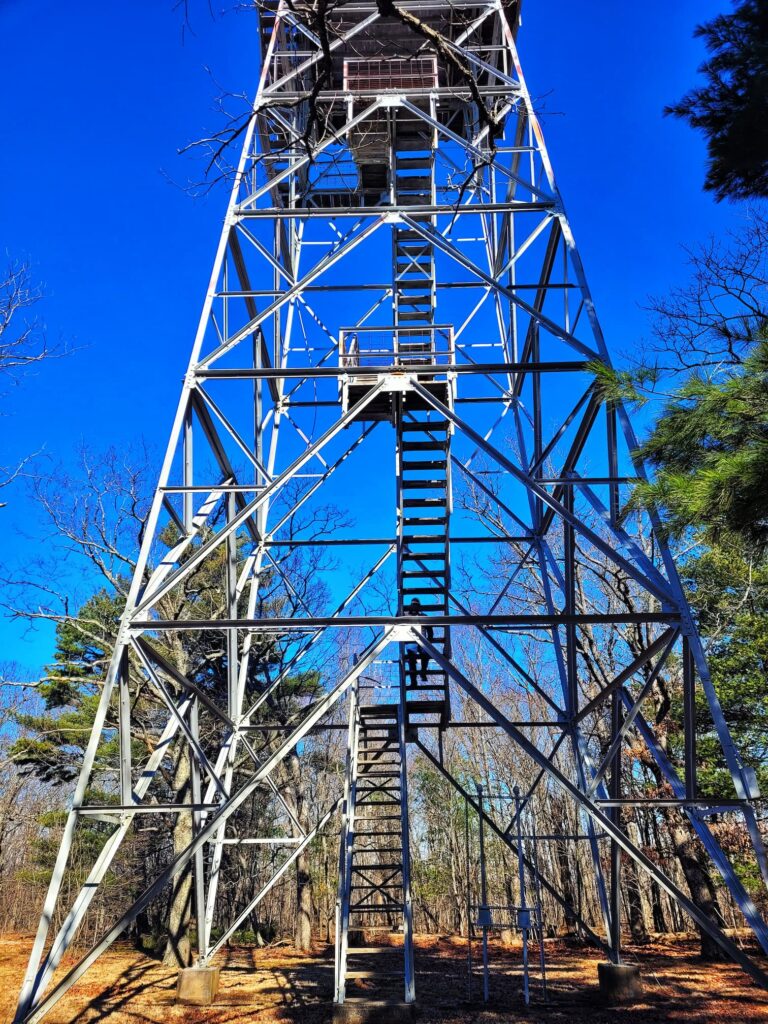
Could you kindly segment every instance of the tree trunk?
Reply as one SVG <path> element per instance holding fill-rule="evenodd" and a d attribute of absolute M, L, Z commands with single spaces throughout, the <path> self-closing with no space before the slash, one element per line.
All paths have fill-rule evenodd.
<path fill-rule="evenodd" d="M 631 937 L 633 942 L 637 944 L 648 944 L 650 937 L 646 925 L 640 893 L 640 882 L 636 863 L 630 856 L 622 857 L 625 881 L 625 896 L 629 919 Z"/>
<path fill-rule="evenodd" d="M 296 860 L 296 882 L 297 886 L 296 905 L 296 919 L 294 937 L 294 944 L 297 950 L 310 951 L 312 941 L 312 924 L 314 912 L 313 890 L 309 859 L 304 852 Z"/>
<path fill-rule="evenodd" d="M 691 830 L 682 824 L 677 823 L 672 826 L 672 841 L 689 889 L 692 900 L 709 919 L 718 927 L 723 927 L 723 921 L 716 894 L 714 884 L 701 847 Z M 701 955 L 704 960 L 718 961 L 727 959 L 720 946 L 711 939 L 700 927 Z"/>
<path fill-rule="evenodd" d="M 569 861 L 566 843 L 558 840 L 555 844 L 555 852 L 560 882 L 559 888 L 563 897 L 571 908 L 576 908 L 576 894 L 573 884 L 573 873 Z M 573 913 L 564 910 L 566 932 L 571 933 L 576 931 L 577 920 Z"/>
<path fill-rule="evenodd" d="M 669 930 L 664 911 L 664 907 L 661 889 L 655 879 L 650 879 L 650 897 L 653 919 L 653 930 L 658 933 L 665 933 Z M 654 848 L 659 854 L 662 850 L 661 839 L 658 828 L 658 823 L 655 815 L 645 815 L 645 824 L 644 841 L 649 848 Z"/>
<path fill-rule="evenodd" d="M 192 871 L 190 865 L 174 876 L 168 918 L 167 940 L 162 963 L 167 966 L 180 968 L 189 966 L 191 962 L 191 950 L 190 931 L 192 891 Z M 180 743 L 178 758 L 173 780 L 174 790 L 182 803 L 189 798 L 190 792 L 190 770 L 189 755 L 185 745 Z M 178 813 L 173 831 L 173 848 L 175 857 L 191 843 L 193 834 L 191 813 Z"/>

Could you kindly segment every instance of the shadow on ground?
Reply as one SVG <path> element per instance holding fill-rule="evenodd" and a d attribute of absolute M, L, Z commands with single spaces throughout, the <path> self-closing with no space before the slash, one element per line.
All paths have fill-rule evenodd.
<path fill-rule="evenodd" d="M 466 943 L 452 938 L 418 937 L 416 952 L 418 1019 L 425 1024 L 512 1024 L 521 1021 L 563 1024 L 691 1024 L 768 1021 L 768 994 L 756 988 L 735 965 L 703 963 L 697 956 L 694 942 L 671 942 L 627 950 L 627 961 L 640 963 L 646 987 L 643 1000 L 630 1006 L 611 1008 L 601 1004 L 597 989 L 598 951 L 556 940 L 546 942 L 548 1002 L 544 1004 L 537 972 L 531 976 L 531 1006 L 526 1010 L 521 996 L 521 949 L 496 943 L 491 944 L 490 1002 L 484 1006 L 478 947 L 473 950 L 474 968 L 472 998 L 468 999 Z M 47 1024 L 242 1024 L 252 1021 L 297 1024 L 330 1024 L 333 983 L 333 950 L 322 946 L 310 954 L 300 954 L 285 946 L 257 949 L 234 947 L 224 950 L 216 961 L 222 970 L 220 991 L 214 1004 L 205 1008 L 178 1006 L 175 1001 L 176 972 L 126 947 L 117 947 L 105 955 L 46 1017 Z M 0 1019 L 9 1022 L 31 940 L 22 935 L 0 941 Z M 396 968 L 402 958 L 393 936 L 393 951 L 382 954 L 385 963 Z M 392 997 L 401 997 L 400 985 L 392 978 Z M 366 982 L 353 994 L 364 995 Z"/>

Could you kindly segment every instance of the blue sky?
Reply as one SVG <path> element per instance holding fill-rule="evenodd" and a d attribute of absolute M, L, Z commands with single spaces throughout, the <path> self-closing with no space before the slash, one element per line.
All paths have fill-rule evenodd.
<path fill-rule="evenodd" d="M 214 109 L 215 80 L 230 91 L 254 91 L 259 63 L 254 18 L 239 12 L 211 18 L 204 0 L 191 0 L 192 32 L 184 30 L 173 0 L 138 0 L 130 5 L 80 0 L 75 4 L 2 0 L 0 7 L 2 117 L 0 121 L 0 244 L 9 257 L 28 258 L 44 295 L 36 310 L 50 341 L 76 350 L 68 358 L 46 363 L 16 387 L 4 388 L 0 426 L 0 464 L 9 465 L 30 451 L 41 451 L 56 464 L 71 465 L 80 444 L 125 446 L 143 436 L 159 453 L 165 443 L 209 274 L 226 201 L 222 190 L 196 200 L 172 183 L 201 177 L 201 162 L 176 154 L 180 147 L 220 124 Z M 739 207 L 719 206 L 703 193 L 704 145 L 685 124 L 661 117 L 663 108 L 691 87 L 704 51 L 692 37 L 693 26 L 727 7 L 726 0 L 682 0 L 640 8 L 627 0 L 527 0 L 519 43 L 528 84 L 545 113 L 543 128 L 608 341 L 615 352 L 636 350 L 648 333 L 645 298 L 686 280 L 682 247 L 724 232 L 742 216 Z M 5 491 L 0 560 L 10 568 L 35 555 L 45 535 L 21 486 Z M 3 657 L 34 669 L 51 655 L 51 632 L 28 633 L 17 623 L 0 620 Z"/>

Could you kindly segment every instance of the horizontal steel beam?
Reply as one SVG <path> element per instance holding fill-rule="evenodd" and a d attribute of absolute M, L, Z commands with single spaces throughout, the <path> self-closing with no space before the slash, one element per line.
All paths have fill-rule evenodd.
<path fill-rule="evenodd" d="M 144 804 L 122 804 L 86 805 L 74 809 L 74 813 L 81 815 L 99 815 L 110 814 L 114 815 L 127 814 L 144 814 L 148 813 L 161 814 L 217 811 L 220 805 L 216 804 L 168 803 L 157 804 L 148 803 Z"/>
<path fill-rule="evenodd" d="M 441 107 L 448 100 L 456 98 L 466 102 L 474 99 L 474 90 L 458 85 L 447 87 L 414 87 L 404 91 L 388 91 L 383 95 L 382 90 L 373 88 L 348 90 L 339 89 L 321 90 L 316 94 L 315 102 L 319 105 L 336 104 L 340 107 L 351 100 L 372 102 L 383 99 L 385 94 L 387 100 L 396 98 L 409 99 L 426 99 L 433 95 L 442 102 Z M 299 101 L 306 101 L 307 95 L 306 90 L 291 90 L 285 89 L 265 97 L 258 107 L 258 113 L 268 115 L 271 109 Z M 499 85 L 475 85 L 478 94 L 484 97 L 508 97 L 514 90 L 508 83 Z"/>
<path fill-rule="evenodd" d="M 766 798 L 759 798 L 755 800 L 740 798 L 725 799 L 705 798 L 640 798 L 626 797 L 618 798 L 594 799 L 594 803 L 601 807 L 627 807 L 638 808 L 642 807 L 657 808 L 684 808 L 689 807 L 706 808 L 718 813 L 721 809 L 735 810 L 741 809 L 746 805 L 758 802 L 766 803 Z"/>
<path fill-rule="evenodd" d="M 292 547 L 313 546 L 322 547 L 356 545 L 390 545 L 398 543 L 396 538 L 319 538 L 317 539 L 275 540 L 266 540 L 261 542 L 261 546 L 268 547 Z M 488 535 L 486 536 L 461 536 L 449 538 L 451 545 L 497 543 L 521 543 L 530 542 L 534 539 L 534 535 Z"/>
<path fill-rule="evenodd" d="M 169 620 L 137 619 L 130 622 L 130 630 L 167 631 L 235 628 L 285 632 L 328 627 L 383 627 L 401 625 L 423 625 L 425 618 L 409 616 L 342 616 L 336 617 L 308 616 L 303 618 L 237 619 L 201 619 Z M 680 622 L 680 613 L 671 611 L 616 614 L 601 614 L 485 615 L 480 614 L 464 615 L 429 615 L 428 621 L 431 626 L 481 626 L 488 628 L 552 629 L 567 625 L 584 626 L 650 623 L 675 624 Z"/>
<path fill-rule="evenodd" d="M 446 373 L 457 374 L 486 375 L 493 374 L 506 375 L 518 373 L 529 374 L 589 372 L 590 362 L 582 360 L 568 361 L 536 362 L 509 362 L 442 364 L 426 364 L 408 367 L 388 365 L 353 367 L 321 366 L 253 368 L 210 368 L 202 365 L 193 369 L 194 376 L 200 379 L 249 379 L 276 378 L 280 379 L 297 378 L 361 376 L 380 376 L 401 373 L 410 377 L 433 376 Z M 396 329 L 386 326 L 381 328 L 382 332 Z"/>
<path fill-rule="evenodd" d="M 461 205 L 457 210 L 456 203 L 430 204 L 416 204 L 412 206 L 363 207 L 358 206 L 326 208 L 308 207 L 268 207 L 258 208 L 236 207 L 233 215 L 235 220 L 248 219 L 266 219 L 273 220 L 296 219 L 337 219 L 341 217 L 372 217 L 382 213 L 401 210 L 409 215 L 436 215 L 443 214 L 463 217 L 469 214 L 485 215 L 491 213 L 539 212 L 554 209 L 555 203 L 546 199 L 533 202 L 514 201 L 473 205 Z"/>

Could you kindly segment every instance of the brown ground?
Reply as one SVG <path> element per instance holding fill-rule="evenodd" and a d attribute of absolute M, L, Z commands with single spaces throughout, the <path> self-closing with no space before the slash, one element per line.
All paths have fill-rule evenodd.
<path fill-rule="evenodd" d="M 560 1024 L 629 1024 L 768 1022 L 768 993 L 756 988 L 737 966 L 703 964 L 697 957 L 695 942 L 677 939 L 627 951 L 627 961 L 641 964 L 647 992 L 643 1002 L 613 1010 L 600 1005 L 596 990 L 598 952 L 554 940 L 546 942 L 550 1004 L 542 1004 L 536 974 L 532 979 L 532 1005 L 528 1011 L 523 1007 L 519 981 L 520 947 L 491 943 L 491 1002 L 486 1009 L 480 1001 L 481 979 L 477 972 L 472 1005 L 467 1002 L 466 945 L 459 939 L 418 937 L 416 957 L 419 1021 L 427 1024 L 505 1024 L 525 1021 Z M 266 949 L 234 948 L 221 955 L 222 983 L 215 1005 L 208 1008 L 175 1006 L 175 973 L 125 946 L 108 952 L 45 1018 L 52 1024 L 247 1024 L 252 1021 L 297 1024 L 329 1024 L 333 969 L 332 949 L 320 948 L 312 955 L 300 955 L 284 947 Z M 0 939 L 0 1021 L 10 1021 L 32 937 L 14 936 Z"/>

